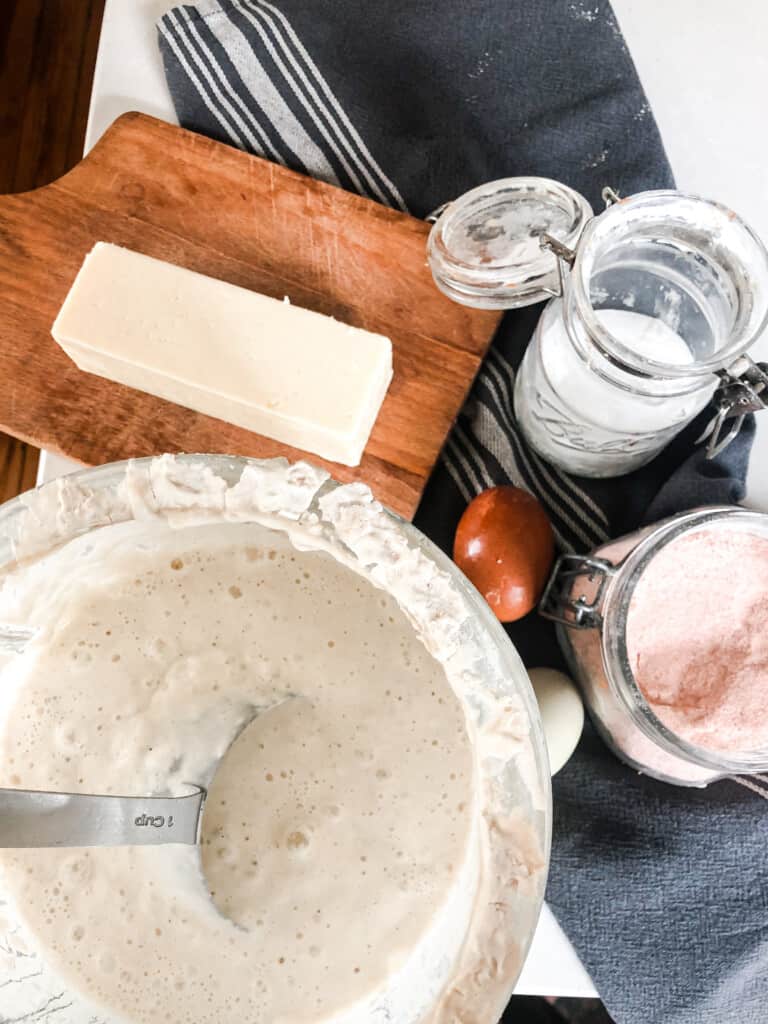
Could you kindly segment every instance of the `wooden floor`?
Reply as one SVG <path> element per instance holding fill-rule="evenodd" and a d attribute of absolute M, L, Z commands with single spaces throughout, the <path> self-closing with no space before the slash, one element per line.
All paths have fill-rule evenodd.
<path fill-rule="evenodd" d="M 103 10 L 104 0 L 0 0 L 0 193 L 25 191 L 43 185 L 60 176 L 82 157 L 90 94 Z M 0 434 L 0 502 L 34 485 L 38 458 L 36 449 Z"/>

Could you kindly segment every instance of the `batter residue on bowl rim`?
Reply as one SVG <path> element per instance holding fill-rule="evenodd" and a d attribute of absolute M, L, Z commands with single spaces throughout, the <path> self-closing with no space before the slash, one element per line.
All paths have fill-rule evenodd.
<path fill-rule="evenodd" d="M 231 747 L 216 771 L 206 805 L 201 852 L 184 846 L 78 850 L 0 851 L 0 882 L 44 961 L 88 1004 L 121 1020 L 192 1024 L 250 1019 L 274 1022 L 453 1020 L 456 1007 L 471 997 L 519 952 L 513 922 L 491 904 L 500 884 L 539 884 L 543 857 L 535 833 L 520 811 L 506 807 L 486 757 L 520 759 L 526 750 L 528 723 L 514 696 L 484 692 L 460 637 L 466 613 L 447 576 L 407 543 L 359 485 L 322 492 L 315 511 L 307 511 L 325 476 L 308 466 L 251 465 L 233 488 L 200 467 L 168 458 L 128 470 L 122 497 L 132 515 L 28 561 L 6 577 L 0 595 L 0 620 L 34 622 L 41 630 L 24 655 L 7 659 L 0 682 L 0 786 L 110 793 L 182 792 L 187 782 L 206 782 L 246 705 L 281 703 L 258 717 Z"/>

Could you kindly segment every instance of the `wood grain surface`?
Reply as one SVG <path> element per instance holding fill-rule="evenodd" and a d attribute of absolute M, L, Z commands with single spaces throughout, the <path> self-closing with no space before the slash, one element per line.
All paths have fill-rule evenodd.
<path fill-rule="evenodd" d="M 82 158 L 92 79 L 105 0 L 4 0 L 0 5 L 0 193 L 18 192 L 40 187 L 61 175 Z M 38 456 L 37 448 L 0 433 L 0 502 L 35 485 Z M 7 375 L 1 373 L 0 387 L 7 386 Z"/>
<path fill-rule="evenodd" d="M 13 435 L 90 464 L 168 451 L 217 452 L 264 457 L 311 458 L 342 480 L 363 479 L 383 502 L 409 518 L 497 326 L 498 314 L 465 309 L 438 293 L 425 260 L 427 223 L 144 115 L 127 114 L 120 117 L 84 161 L 52 185 L 21 195 L 0 197 L 0 332 L 6 384 L 0 391 L 0 427 Z M 109 241 L 292 302 L 391 337 L 394 349 L 394 379 L 360 466 L 351 470 L 134 390 L 79 371 L 53 341 L 49 329 L 86 253 L 97 240 Z"/>

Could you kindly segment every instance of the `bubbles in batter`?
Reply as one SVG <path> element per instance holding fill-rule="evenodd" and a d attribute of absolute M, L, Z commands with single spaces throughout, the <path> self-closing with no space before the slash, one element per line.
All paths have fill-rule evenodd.
<path fill-rule="evenodd" d="M 131 524 L 102 530 L 87 558 L 78 558 L 76 541 L 31 574 L 25 613 L 46 629 L 3 681 L 10 696 L 0 723 L 0 785 L 111 793 L 182 793 L 185 782 L 207 782 L 213 764 L 223 754 L 206 801 L 200 852 L 188 847 L 0 852 L 3 886 L 12 891 L 35 940 L 67 981 L 98 1003 L 139 1022 L 329 1021 L 386 985 L 396 967 L 413 954 L 455 885 L 468 851 L 473 805 L 473 764 L 463 713 L 439 663 L 429 655 L 395 601 L 321 551 L 297 552 L 284 535 L 250 524 L 204 526 L 175 531 Z M 236 725 L 252 705 L 267 706 L 228 749 Z M 43 568 L 56 585 L 39 587 Z"/>

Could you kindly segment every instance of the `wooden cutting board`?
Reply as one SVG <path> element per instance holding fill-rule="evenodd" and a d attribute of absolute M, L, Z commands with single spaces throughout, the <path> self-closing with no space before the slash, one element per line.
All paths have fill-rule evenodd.
<path fill-rule="evenodd" d="M 148 116 L 130 112 L 119 118 L 79 166 L 51 185 L 23 194 L 0 197 L 0 343 L 2 347 L 0 430 L 88 464 L 167 452 L 220 452 L 260 457 L 308 458 L 326 467 L 337 479 L 366 481 L 380 500 L 409 519 L 499 322 L 497 313 L 469 310 L 448 300 L 435 287 L 425 260 L 429 224 Z M 109 241 L 292 302 L 390 337 L 394 347 L 394 378 L 360 466 L 354 469 L 334 464 L 236 427 L 78 370 L 51 338 L 50 327 L 85 255 L 97 240 Z"/>

